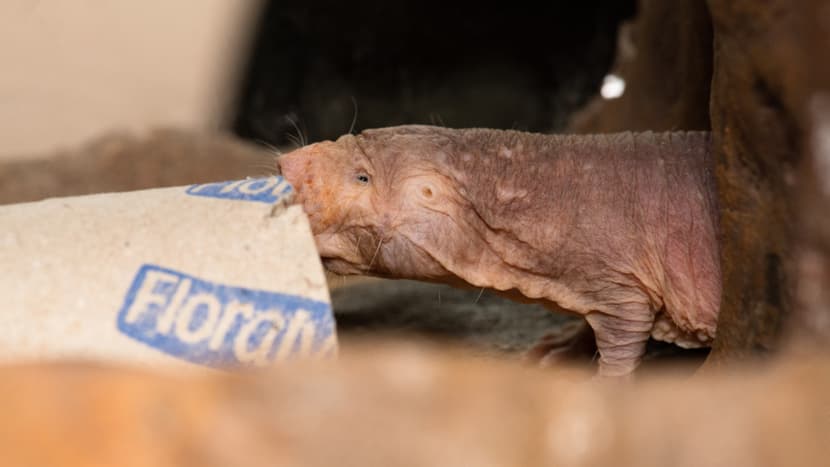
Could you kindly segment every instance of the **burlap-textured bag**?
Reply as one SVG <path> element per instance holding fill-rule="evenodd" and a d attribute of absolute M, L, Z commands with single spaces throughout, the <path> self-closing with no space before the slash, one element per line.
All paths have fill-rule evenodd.
<path fill-rule="evenodd" d="M 4 297 L 0 330 L 0 362 L 64 358 L 87 358 L 136 363 L 220 367 L 258 366 L 296 356 L 324 356 L 336 353 L 336 337 L 328 290 L 307 220 L 300 207 L 289 204 L 293 189 L 281 176 L 172 188 L 55 199 L 0 207 L 0 296 Z"/>

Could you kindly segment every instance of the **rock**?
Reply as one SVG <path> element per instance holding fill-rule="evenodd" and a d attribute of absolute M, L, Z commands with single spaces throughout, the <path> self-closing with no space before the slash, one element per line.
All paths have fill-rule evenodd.
<path fill-rule="evenodd" d="M 625 80 L 625 90 L 620 98 L 608 100 L 598 95 L 583 109 L 572 116 L 567 131 L 577 133 L 603 133 L 627 131 L 709 130 L 709 87 L 712 71 L 712 35 L 711 22 L 707 7 L 702 0 L 683 0 L 668 2 L 657 0 L 640 0 L 638 15 L 620 28 L 615 62 L 611 72 Z"/>
<path fill-rule="evenodd" d="M 795 309 L 792 324 L 788 330 L 789 341 L 795 346 L 806 349 L 819 346 L 827 349 L 830 344 L 830 65 L 816 56 L 817 65 L 823 67 L 815 74 L 825 76 L 824 80 L 810 96 L 807 103 L 804 159 L 798 168 L 793 202 L 797 207 L 799 220 L 796 235 L 796 253 L 795 276 L 796 280 Z M 813 27 L 811 36 L 813 43 L 823 46 L 812 50 L 816 53 L 830 49 L 830 34 L 824 29 Z M 822 16 L 826 25 L 830 24 L 830 8 L 826 7 Z"/>
<path fill-rule="evenodd" d="M 815 179 L 799 177 L 816 157 L 810 154 L 810 138 L 816 127 L 807 110 L 819 91 L 830 86 L 830 70 L 826 58 L 830 33 L 828 4 L 820 0 L 795 3 L 781 0 L 760 3 L 746 0 L 710 0 L 709 5 L 712 13 L 715 33 L 715 58 L 711 110 L 715 149 L 718 156 L 718 179 L 722 209 L 722 257 L 724 269 L 724 290 L 718 338 L 713 349 L 713 362 L 729 361 L 776 347 L 787 318 L 795 310 L 794 289 L 806 277 L 795 272 L 798 243 L 809 236 L 798 232 L 808 226 L 808 219 L 827 216 L 828 204 L 805 203 L 811 196 L 798 203 L 802 190 L 813 190 Z M 823 252 L 819 263 L 827 266 L 827 255 Z"/>

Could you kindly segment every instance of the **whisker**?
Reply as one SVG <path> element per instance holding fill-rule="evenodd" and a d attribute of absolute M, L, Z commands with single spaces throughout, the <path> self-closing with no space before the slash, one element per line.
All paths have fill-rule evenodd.
<path fill-rule="evenodd" d="M 483 288 L 482 287 L 478 295 L 474 301 L 473 304 L 477 304 L 483 294 L 483 293 L 485 289 Z"/>
<path fill-rule="evenodd" d="M 359 255 L 360 251 L 360 247 L 362 239 L 362 236 L 358 236 L 357 240 L 356 249 Z"/>
<path fill-rule="evenodd" d="M 252 171 L 255 170 L 263 170 L 276 173 L 277 169 L 275 165 L 273 164 L 259 163 L 255 163 L 257 164 L 249 164 L 248 169 Z"/>
<path fill-rule="evenodd" d="M 269 158 L 269 160 L 265 161 L 261 161 L 253 162 L 249 163 L 249 167 L 256 168 L 260 168 L 273 167 L 277 159 L 275 158 Z"/>
<path fill-rule="evenodd" d="M 303 147 L 300 140 L 297 136 L 292 135 L 288 134 L 290 135 L 287 135 L 287 139 L 298 149 Z"/>
<path fill-rule="evenodd" d="M 372 266 L 378 254 L 383 242 L 386 240 L 382 238 L 380 238 L 376 249 L 371 259 L 367 268 L 367 271 L 371 271 Z"/>
<path fill-rule="evenodd" d="M 358 115 L 358 106 L 356 98 L 352 95 L 351 98 L 353 105 L 354 109 L 354 113 L 352 121 L 350 127 L 348 131 L 348 134 L 353 134 L 353 133 L 356 123 Z"/>
<path fill-rule="evenodd" d="M 444 127 L 446 126 L 443 121 L 439 113 L 430 113 L 430 121 L 433 126 L 439 126 Z"/>
<path fill-rule="evenodd" d="M 264 140 L 260 139 L 255 139 L 254 141 L 259 144 L 266 147 L 269 151 L 276 154 L 277 156 L 282 155 L 283 152 L 278 148 L 272 144 Z"/>
<path fill-rule="evenodd" d="M 371 268 L 376 258 L 383 243 L 388 240 L 391 236 L 385 238 L 381 237 L 379 241 L 376 249 L 370 261 L 368 266 L 367 271 L 371 271 Z M 393 227 L 395 224 L 395 222 L 400 214 L 399 210 L 395 215 L 390 223 Z"/>
<path fill-rule="evenodd" d="M 291 139 L 293 143 L 297 145 L 301 148 L 307 145 L 307 140 L 305 136 L 297 122 L 289 116 L 285 116 L 286 120 L 293 126 L 297 133 L 296 137 Z"/>

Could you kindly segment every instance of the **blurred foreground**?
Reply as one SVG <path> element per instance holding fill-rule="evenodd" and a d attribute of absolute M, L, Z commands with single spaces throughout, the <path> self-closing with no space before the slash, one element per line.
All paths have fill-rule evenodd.
<path fill-rule="evenodd" d="M 10 367 L 0 370 L 0 408 L 5 420 L 0 427 L 0 447 L 4 465 L 73 466 L 369 466 L 520 466 L 543 465 L 572 466 L 789 466 L 826 465 L 830 432 L 830 358 L 798 359 L 798 363 L 772 364 L 755 372 L 745 368 L 687 378 L 655 373 L 627 383 L 591 380 L 587 373 L 571 369 L 541 371 L 494 360 L 474 359 L 452 350 L 414 344 L 368 341 L 346 346 L 340 361 L 288 366 L 249 374 L 185 377 L 81 364 Z"/>

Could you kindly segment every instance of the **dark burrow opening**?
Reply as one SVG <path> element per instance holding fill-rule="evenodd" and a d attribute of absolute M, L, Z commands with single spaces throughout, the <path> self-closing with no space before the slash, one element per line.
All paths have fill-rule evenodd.
<path fill-rule="evenodd" d="M 543 2 L 517 1 L 486 5 L 480 3 L 429 0 L 389 2 L 380 0 L 335 1 L 319 0 L 306 2 L 269 2 L 264 10 L 238 98 L 233 124 L 234 131 L 244 138 L 281 146 L 290 144 L 298 125 L 311 141 L 334 138 L 349 131 L 357 109 L 354 130 L 408 123 L 436 124 L 454 127 L 483 127 L 543 131 L 562 129 L 569 115 L 596 93 L 614 58 L 619 24 L 636 13 L 635 0 L 553 1 Z"/>

